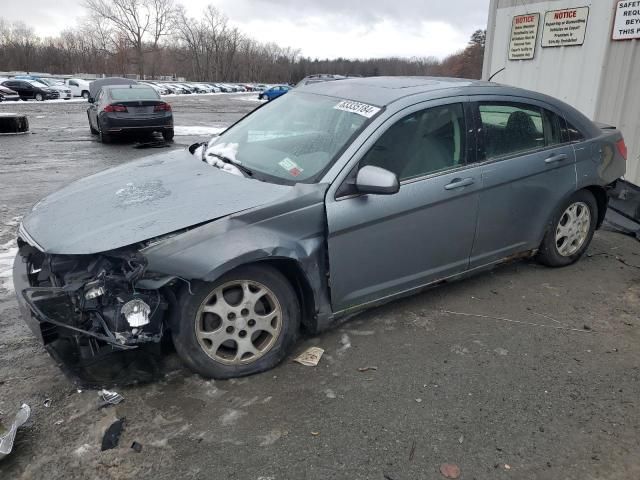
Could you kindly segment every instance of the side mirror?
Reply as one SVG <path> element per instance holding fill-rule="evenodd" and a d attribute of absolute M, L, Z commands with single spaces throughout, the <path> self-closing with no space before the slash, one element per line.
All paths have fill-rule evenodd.
<path fill-rule="evenodd" d="M 370 165 L 368 165 L 361 168 L 357 174 L 355 185 L 359 193 L 368 194 L 376 194 L 385 195 L 394 194 L 399 191 L 399 182 L 397 176 L 393 173 L 385 169 Z"/>

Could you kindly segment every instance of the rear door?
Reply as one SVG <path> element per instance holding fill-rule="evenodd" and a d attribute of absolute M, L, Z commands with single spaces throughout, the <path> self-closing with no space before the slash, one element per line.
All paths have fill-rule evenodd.
<path fill-rule="evenodd" d="M 400 191 L 391 195 L 361 195 L 349 188 L 349 179 L 335 190 L 330 188 L 326 201 L 332 306 L 335 311 L 341 311 L 416 288 L 467 269 L 475 231 L 479 191 L 481 184 L 480 168 L 472 162 L 476 144 L 468 138 L 469 112 L 465 107 L 466 96 L 418 104 L 395 114 L 366 141 L 352 162 L 352 177 L 364 165 L 374 165 L 396 173 L 400 181 Z"/>
<path fill-rule="evenodd" d="M 558 205 L 576 189 L 575 153 L 571 142 L 563 136 L 564 118 L 550 105 L 525 98 L 473 97 L 478 140 L 478 159 L 482 166 L 482 190 L 480 194 L 477 234 L 470 260 L 470 268 L 497 262 L 506 257 L 539 247 L 548 222 Z"/>

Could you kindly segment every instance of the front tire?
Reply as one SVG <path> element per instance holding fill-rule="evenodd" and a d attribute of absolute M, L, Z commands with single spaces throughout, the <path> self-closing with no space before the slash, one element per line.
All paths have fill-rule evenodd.
<path fill-rule="evenodd" d="M 177 352 L 187 366 L 204 377 L 222 379 L 250 375 L 271 369 L 283 360 L 293 345 L 297 337 L 300 323 L 300 305 L 296 294 L 290 283 L 279 271 L 267 266 L 250 265 L 240 267 L 226 274 L 213 283 L 198 282 L 191 285 L 192 294 L 187 290 L 180 296 L 177 324 L 173 326 L 172 335 Z"/>
<path fill-rule="evenodd" d="M 44 101 L 44 96 L 42 94 L 38 93 L 35 96 L 35 100 L 38 101 Z"/>
<path fill-rule="evenodd" d="M 577 191 L 559 207 L 551 222 L 548 230 L 539 249 L 538 258 L 541 263 L 553 267 L 560 267 L 572 264 L 579 260 L 589 246 L 594 234 L 598 217 L 598 208 L 597 203 L 592 193 L 586 190 Z"/>

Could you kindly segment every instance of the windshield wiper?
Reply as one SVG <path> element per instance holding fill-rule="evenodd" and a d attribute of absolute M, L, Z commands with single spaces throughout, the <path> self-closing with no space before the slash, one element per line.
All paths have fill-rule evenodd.
<path fill-rule="evenodd" d="M 216 153 L 208 152 L 203 155 L 209 155 L 217 158 L 225 163 L 232 165 L 236 167 L 244 173 L 249 176 L 253 176 L 253 171 L 240 163 L 234 161 L 228 157 Z"/>

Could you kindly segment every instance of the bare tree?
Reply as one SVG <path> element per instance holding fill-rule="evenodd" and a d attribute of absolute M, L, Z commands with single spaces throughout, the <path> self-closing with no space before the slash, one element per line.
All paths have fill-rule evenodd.
<path fill-rule="evenodd" d="M 117 38 L 117 43 L 120 44 L 123 40 L 135 50 L 139 77 L 144 79 L 145 67 L 145 45 L 150 43 L 151 51 L 157 50 L 160 39 L 169 33 L 173 23 L 175 8 L 173 0 L 85 0 L 85 7 L 90 11 L 109 22 Z"/>

